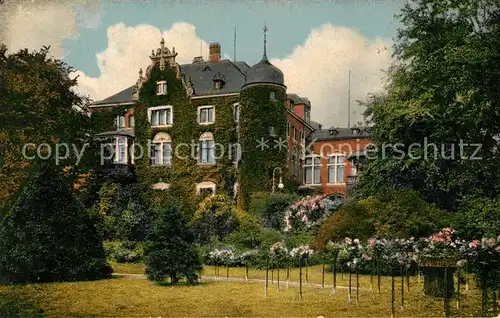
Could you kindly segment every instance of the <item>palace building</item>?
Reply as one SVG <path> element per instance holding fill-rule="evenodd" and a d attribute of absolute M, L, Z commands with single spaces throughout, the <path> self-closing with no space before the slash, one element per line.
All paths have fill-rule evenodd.
<path fill-rule="evenodd" d="M 251 67 L 246 62 L 221 59 L 220 43 L 210 43 L 208 60 L 194 56 L 192 63 L 180 65 L 176 62 L 177 52 L 166 47 L 163 38 L 158 49 L 151 51 L 151 64 L 144 70 L 140 69 L 137 82 L 124 90 L 91 105 L 93 120 L 106 123 L 107 128 L 97 134 L 111 146 L 111 161 L 116 166 L 133 166 L 140 182 L 153 189 L 164 191 L 175 188 L 188 194 L 201 195 L 222 192 L 238 197 L 238 204 L 245 208 L 251 193 L 258 191 L 279 191 L 284 187 L 291 190 L 312 188 L 322 193 L 345 195 L 348 185 L 357 177 L 356 160 L 370 141 L 370 128 L 325 128 L 311 120 L 312 105 L 308 99 L 287 91 L 282 71 L 269 62 L 266 52 L 266 27 L 264 33 L 264 50 L 262 60 Z M 138 153 L 137 145 L 144 145 L 142 153 Z"/>

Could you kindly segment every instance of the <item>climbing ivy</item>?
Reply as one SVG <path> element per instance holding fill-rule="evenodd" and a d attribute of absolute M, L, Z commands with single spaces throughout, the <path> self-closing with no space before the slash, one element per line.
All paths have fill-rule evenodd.
<path fill-rule="evenodd" d="M 284 182 L 288 178 L 287 165 L 287 149 L 282 145 L 287 145 L 286 126 L 286 110 L 285 106 L 286 92 L 284 88 L 274 85 L 267 85 L 263 84 L 245 87 L 240 94 L 241 109 L 240 114 L 240 142 L 243 150 L 242 159 L 239 168 L 239 178 L 240 194 L 238 198 L 238 207 L 244 210 L 248 208 L 251 194 L 265 189 L 270 191 L 272 186 L 272 178 L 273 170 L 278 167 L 282 169 Z M 276 91 L 276 100 L 270 100 L 270 91 Z M 259 141 L 267 139 L 267 146 L 259 147 Z M 270 127 L 274 127 L 275 136 L 270 136 Z M 279 179 L 279 173 L 276 173 L 276 187 Z M 286 142 L 279 147 L 280 140 Z"/>
<path fill-rule="evenodd" d="M 146 150 L 149 141 L 160 131 L 168 133 L 172 140 L 172 167 L 150 166 L 149 152 L 135 162 L 143 191 L 154 205 L 161 205 L 170 194 L 185 199 L 194 212 L 195 204 L 200 200 L 196 196 L 195 184 L 204 181 L 213 181 L 217 186 L 217 192 L 224 192 L 228 194 L 232 191 L 236 176 L 236 172 L 228 151 L 229 145 L 237 141 L 236 124 L 233 117 L 233 104 L 239 101 L 237 96 L 226 96 L 222 97 L 190 100 L 187 96 L 181 80 L 176 77 L 176 69 L 167 66 L 163 71 L 154 66 L 147 81 L 143 84 L 135 111 L 136 125 L 135 129 L 136 143 L 140 143 Z M 199 165 L 196 157 L 199 137 L 203 132 L 211 132 L 214 136 L 215 145 L 225 145 L 224 149 L 215 148 L 216 164 L 212 166 Z M 166 128 L 151 128 L 148 119 L 147 108 L 161 105 L 173 105 L 173 126 Z M 197 107 L 204 105 L 215 105 L 215 123 L 210 125 L 198 125 L 197 120 Z M 156 82 L 164 79 L 167 83 L 167 95 L 156 95 Z M 168 191 L 153 190 L 151 186 L 158 182 L 167 182 L 170 186 Z"/>

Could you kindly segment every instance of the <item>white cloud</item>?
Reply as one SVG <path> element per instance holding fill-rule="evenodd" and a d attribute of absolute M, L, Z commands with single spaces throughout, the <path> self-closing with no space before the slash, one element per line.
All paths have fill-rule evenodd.
<path fill-rule="evenodd" d="M 118 24 L 108 28 L 108 47 L 103 51 L 96 54 L 97 62 L 100 73 L 100 77 L 90 77 L 79 71 L 75 73 L 79 78 L 80 91 L 95 100 L 101 100 L 130 86 L 136 82 L 140 68 L 144 70 L 151 62 L 149 57 L 153 48 L 155 51 L 160 45 L 159 41 L 163 37 L 165 41 L 165 46 L 171 50 L 175 46 L 175 51 L 180 53 L 175 60 L 180 64 L 191 63 L 194 57 L 200 55 L 200 49 L 208 53 L 208 44 L 197 36 L 193 25 L 185 23 L 176 23 L 167 31 L 163 32 L 159 29 L 150 25 L 140 25 L 132 27 L 128 27 L 123 24 Z"/>
<path fill-rule="evenodd" d="M 75 38 L 79 36 L 78 27 L 81 23 L 90 26 L 97 25 L 99 21 L 99 4 L 88 0 L 80 0 L 80 2 L 64 1 L 25 1 L 21 2 L 11 1 L 7 1 L 2 5 L 0 13 L 0 20 L 4 22 L 0 32 L 0 37 L 11 53 L 26 47 L 31 50 L 38 50 L 43 46 L 51 46 L 51 54 L 58 59 L 64 56 L 63 40 L 69 38 Z"/>
<path fill-rule="evenodd" d="M 288 93 L 295 93 L 310 100 L 312 107 L 311 119 L 322 123 L 326 128 L 332 125 L 339 126 L 346 126 L 348 110 L 348 84 L 349 70 L 351 70 L 351 125 L 362 119 L 363 108 L 358 106 L 355 100 L 364 100 L 368 93 L 380 91 L 382 87 L 383 70 L 387 69 L 391 61 L 390 41 L 381 39 L 371 40 L 354 30 L 335 26 L 328 24 L 312 31 L 303 45 L 297 47 L 290 56 L 282 60 L 274 59 L 272 63 L 283 71 Z"/>

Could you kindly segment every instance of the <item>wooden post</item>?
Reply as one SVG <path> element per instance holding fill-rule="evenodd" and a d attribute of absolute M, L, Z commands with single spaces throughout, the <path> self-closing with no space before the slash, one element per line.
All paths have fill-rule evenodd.
<path fill-rule="evenodd" d="M 229 277 L 229 262 L 227 262 L 226 265 L 226 278 L 228 281 Z"/>
<path fill-rule="evenodd" d="M 274 284 L 274 258 L 271 262 L 271 284 Z"/>
<path fill-rule="evenodd" d="M 395 316 L 395 284 L 394 271 L 392 268 L 391 273 L 391 289 L 392 287 L 391 294 L 391 317 L 394 318 Z"/>
<path fill-rule="evenodd" d="M 403 311 L 404 307 L 404 278 L 403 265 L 400 266 L 401 282 L 401 308 Z"/>
<path fill-rule="evenodd" d="M 299 255 L 299 299 L 302 299 L 302 255 Z"/>
<path fill-rule="evenodd" d="M 459 310 L 460 310 L 460 301 L 461 277 L 461 271 L 460 266 L 457 271 L 457 286 L 456 303 L 456 309 Z"/>
<path fill-rule="evenodd" d="M 409 294 L 410 288 L 410 279 L 408 265 L 406 265 L 405 268 L 406 279 L 407 285 L 407 291 Z"/>
<path fill-rule="evenodd" d="M 481 313 L 481 317 L 485 317 L 486 315 L 486 308 L 488 295 L 487 294 L 486 280 L 486 276 L 483 272 L 482 277 L 482 296 Z"/>
<path fill-rule="evenodd" d="M 351 266 L 349 266 L 349 279 L 348 296 L 348 303 L 351 303 L 351 294 L 352 296 L 351 291 L 352 291 L 351 288 L 352 284 L 351 280 L 352 276 Z"/>
<path fill-rule="evenodd" d="M 246 261 L 245 266 L 245 281 L 248 281 L 248 264 Z"/>
<path fill-rule="evenodd" d="M 217 266 L 218 268 L 217 264 L 217 262 L 214 267 L 214 272 L 216 280 L 218 278 L 217 271 Z"/>
<path fill-rule="evenodd" d="M 333 264 L 333 294 L 336 295 L 337 276 L 337 258 L 335 258 Z"/>
<path fill-rule="evenodd" d="M 278 292 L 280 289 L 280 285 L 279 287 L 280 281 L 280 275 L 279 277 L 280 271 L 280 267 L 279 260 L 277 260 L 277 288 Z"/>
<path fill-rule="evenodd" d="M 308 256 L 306 256 L 305 261 L 305 266 L 306 274 L 305 272 L 306 278 L 306 285 L 308 282 Z"/>
<path fill-rule="evenodd" d="M 324 289 L 324 285 L 325 273 L 325 265 L 323 261 L 322 268 L 322 275 L 321 288 Z"/>
<path fill-rule="evenodd" d="M 359 275 L 358 266 L 356 266 L 356 304 L 359 304 Z"/>
<path fill-rule="evenodd" d="M 370 288 L 373 293 L 373 271 L 374 271 L 373 267 L 373 263 L 370 263 L 371 267 L 370 265 Z"/>
<path fill-rule="evenodd" d="M 448 290 L 449 292 L 448 285 L 448 274 L 447 276 L 448 271 L 448 267 L 445 267 L 444 270 L 444 283 L 445 287 L 444 294 L 444 316 L 447 317 L 449 316 L 448 303 Z"/>
<path fill-rule="evenodd" d="M 266 272 L 265 289 L 265 297 L 267 297 L 268 284 L 269 272 L 269 256 L 267 256 L 266 261 Z"/>
<path fill-rule="evenodd" d="M 287 263 L 287 272 L 286 281 L 287 279 L 286 285 L 287 290 L 289 287 L 290 270 L 290 262 L 292 261 L 288 260 Z"/>
<path fill-rule="evenodd" d="M 378 292 L 380 296 L 381 293 L 381 276 L 379 263 L 379 259 L 377 259 L 377 276 Z"/>

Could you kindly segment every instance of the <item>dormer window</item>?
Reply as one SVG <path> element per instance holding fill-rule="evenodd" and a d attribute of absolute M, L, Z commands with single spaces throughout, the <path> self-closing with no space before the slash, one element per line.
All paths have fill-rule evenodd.
<path fill-rule="evenodd" d="M 167 93 L 167 82 L 165 81 L 158 81 L 157 84 L 157 95 L 166 95 Z"/>
<path fill-rule="evenodd" d="M 329 131 L 330 135 L 335 136 L 340 132 L 336 129 L 334 127 L 333 129 L 329 129 Z"/>
<path fill-rule="evenodd" d="M 274 91 L 270 91 L 270 100 L 276 100 L 276 92 Z"/>
<path fill-rule="evenodd" d="M 214 87 L 217 91 L 218 90 L 222 89 L 226 81 L 226 76 L 220 72 L 217 72 L 212 79 L 212 80 L 214 83 Z"/>
<path fill-rule="evenodd" d="M 123 115 L 118 115 L 116 119 L 116 125 L 117 129 L 124 129 L 125 127 L 125 116 Z"/>
<path fill-rule="evenodd" d="M 215 88 L 216 90 L 220 90 L 221 89 L 221 85 L 222 85 L 221 81 L 215 81 Z"/>
<path fill-rule="evenodd" d="M 358 135 L 360 131 L 359 128 L 352 128 L 352 135 Z"/>

